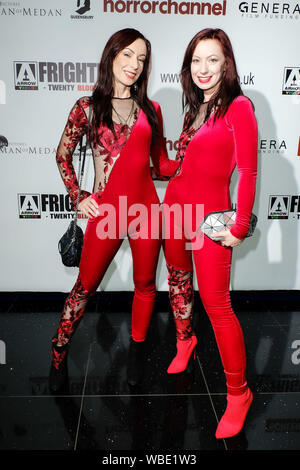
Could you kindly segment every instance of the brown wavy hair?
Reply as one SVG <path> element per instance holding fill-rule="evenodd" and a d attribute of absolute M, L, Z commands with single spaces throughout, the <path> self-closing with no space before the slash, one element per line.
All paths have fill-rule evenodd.
<path fill-rule="evenodd" d="M 91 99 L 94 111 L 92 125 L 94 139 L 96 136 L 96 131 L 100 124 L 104 124 L 114 132 L 114 128 L 112 118 L 112 105 L 111 100 L 113 96 L 113 62 L 118 53 L 131 44 L 139 38 L 145 41 L 147 52 L 142 72 L 137 81 L 131 88 L 131 95 L 144 112 L 152 129 L 152 141 L 154 141 L 158 135 L 159 131 L 158 118 L 154 106 L 147 96 L 147 89 L 150 70 L 151 56 L 151 45 L 144 35 L 135 29 L 131 28 L 125 28 L 113 34 L 105 45 L 98 68 L 98 75 L 96 84 Z"/>
<path fill-rule="evenodd" d="M 220 43 L 225 59 L 226 65 L 220 86 L 216 93 L 209 102 L 205 121 L 209 117 L 213 108 L 216 109 L 214 120 L 225 115 L 230 104 L 236 97 L 243 94 L 240 84 L 240 80 L 238 74 L 232 46 L 229 38 L 225 32 L 220 29 L 206 28 L 197 33 L 190 42 L 186 50 L 180 74 L 183 93 L 182 98 L 183 111 L 186 108 L 190 116 L 190 122 L 193 122 L 199 110 L 199 106 L 204 102 L 204 93 L 193 81 L 190 68 L 194 51 L 200 40 L 215 39 Z"/>

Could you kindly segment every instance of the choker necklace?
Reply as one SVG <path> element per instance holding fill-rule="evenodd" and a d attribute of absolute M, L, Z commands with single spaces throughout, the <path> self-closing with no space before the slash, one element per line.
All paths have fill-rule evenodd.
<path fill-rule="evenodd" d="M 132 97 L 131 96 L 122 98 L 121 97 L 117 97 L 113 96 L 112 99 L 116 99 L 123 100 L 131 99 Z"/>

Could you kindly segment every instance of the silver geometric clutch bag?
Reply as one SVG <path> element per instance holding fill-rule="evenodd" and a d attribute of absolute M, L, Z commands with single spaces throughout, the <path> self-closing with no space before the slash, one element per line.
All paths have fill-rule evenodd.
<path fill-rule="evenodd" d="M 214 232 L 217 232 L 229 229 L 235 224 L 236 214 L 236 210 L 228 210 L 226 211 L 219 211 L 206 214 L 200 226 L 202 232 L 214 241 L 219 241 L 225 239 L 222 237 L 213 237 L 209 236 Z M 251 214 L 249 229 L 246 237 L 252 236 L 256 226 L 257 222 L 257 217 L 255 214 Z"/>

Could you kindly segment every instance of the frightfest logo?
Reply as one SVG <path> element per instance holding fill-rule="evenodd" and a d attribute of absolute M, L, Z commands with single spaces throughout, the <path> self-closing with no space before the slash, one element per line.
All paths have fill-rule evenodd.
<path fill-rule="evenodd" d="M 50 91 L 92 91 L 96 80 L 97 68 L 97 63 L 62 62 L 40 62 L 22 61 L 14 63 L 15 90 L 37 90 L 41 87 Z"/>
<path fill-rule="evenodd" d="M 47 218 L 54 219 L 73 219 L 75 216 L 70 199 L 69 195 L 61 194 L 18 194 L 18 210 L 20 219 L 41 219 L 42 215 Z M 79 218 L 86 218 L 82 214 L 78 214 Z"/>

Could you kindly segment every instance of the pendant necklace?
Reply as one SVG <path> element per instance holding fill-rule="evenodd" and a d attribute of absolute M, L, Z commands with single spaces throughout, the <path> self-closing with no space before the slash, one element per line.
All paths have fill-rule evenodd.
<path fill-rule="evenodd" d="M 133 113 L 134 107 L 134 100 L 132 100 L 132 104 L 131 109 L 128 115 L 127 119 L 126 119 L 119 114 L 113 105 L 112 104 L 112 108 L 115 113 L 119 119 L 120 123 L 118 124 L 122 124 L 128 127 L 129 127 L 128 124 L 129 120 L 131 117 Z M 125 99 L 129 99 L 127 98 L 122 98 Z M 120 99 L 122 99 L 121 97 Z"/>

